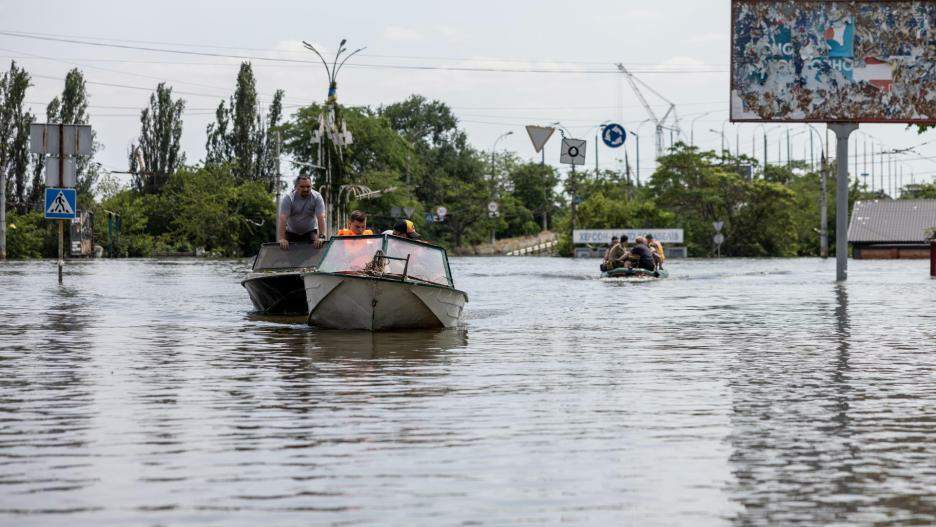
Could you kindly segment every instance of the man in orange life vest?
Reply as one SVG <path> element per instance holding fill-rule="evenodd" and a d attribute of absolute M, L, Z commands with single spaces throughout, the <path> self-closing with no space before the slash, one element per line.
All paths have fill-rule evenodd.
<path fill-rule="evenodd" d="M 367 215 L 365 211 L 356 210 L 351 212 L 346 228 L 340 229 L 337 234 L 339 236 L 372 235 L 373 231 L 366 228 L 366 223 Z"/>

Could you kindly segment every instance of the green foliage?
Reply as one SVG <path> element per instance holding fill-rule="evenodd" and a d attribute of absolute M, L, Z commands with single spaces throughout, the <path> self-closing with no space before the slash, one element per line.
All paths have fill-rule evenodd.
<path fill-rule="evenodd" d="M 139 138 L 139 156 L 132 146 L 129 158 L 131 172 L 138 174 L 134 177 L 134 187 L 142 193 L 158 193 L 166 183 L 170 175 L 180 168 L 185 161 L 185 154 L 181 152 L 182 116 L 186 103 L 183 99 L 172 100 L 172 88 L 160 83 L 150 98 L 150 106 L 141 111 L 141 134 Z M 141 157 L 145 167 L 138 164 Z M 142 168 L 144 173 L 138 175 Z"/>
<path fill-rule="evenodd" d="M 57 231 L 52 222 L 48 222 L 43 218 L 43 214 L 39 212 L 32 212 L 25 214 L 10 213 L 7 217 L 7 257 L 13 259 L 38 258 L 53 255 L 45 252 L 46 247 L 57 246 Z"/>
<path fill-rule="evenodd" d="M 22 108 L 30 79 L 30 75 L 13 61 L 9 71 L 0 76 L 0 184 L 3 184 L 3 193 L 10 209 L 24 212 L 27 208 L 26 175 L 28 170 L 29 158 L 28 149 L 29 127 L 34 118 Z"/>

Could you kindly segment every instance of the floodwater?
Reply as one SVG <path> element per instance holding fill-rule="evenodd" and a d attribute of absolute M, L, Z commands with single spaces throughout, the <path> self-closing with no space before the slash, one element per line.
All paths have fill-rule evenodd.
<path fill-rule="evenodd" d="M 925 261 L 851 262 L 849 283 L 834 284 L 834 260 L 672 260 L 669 280 L 635 283 L 597 279 L 597 262 L 546 258 L 454 258 L 455 283 L 469 293 L 466 327 L 457 331 L 372 334 L 312 330 L 296 320 L 283 322 L 254 315 L 240 282 L 247 261 L 146 260 L 69 262 L 63 288 L 56 284 L 54 262 L 10 262 L 0 266 L 0 524 L 21 526 L 110 525 L 610 525 L 709 526 L 732 525 L 936 525 L 936 288 Z"/>

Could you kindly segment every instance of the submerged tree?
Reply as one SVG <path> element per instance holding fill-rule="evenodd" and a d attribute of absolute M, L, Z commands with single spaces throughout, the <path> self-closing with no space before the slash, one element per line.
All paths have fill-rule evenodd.
<path fill-rule="evenodd" d="M 12 208 L 24 213 L 27 206 L 27 193 L 26 176 L 29 166 L 29 128 L 34 116 L 24 111 L 23 106 L 26 91 L 29 85 L 30 75 L 13 61 L 9 71 L 0 76 L 0 183 L 6 203 Z"/>

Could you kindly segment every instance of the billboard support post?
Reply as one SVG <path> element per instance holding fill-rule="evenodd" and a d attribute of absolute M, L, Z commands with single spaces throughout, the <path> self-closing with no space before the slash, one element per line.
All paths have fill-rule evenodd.
<path fill-rule="evenodd" d="M 849 199 L 848 155 L 849 137 L 852 132 L 858 129 L 858 123 L 830 123 L 829 127 L 836 135 L 836 158 L 837 174 L 836 197 L 836 281 L 843 281 L 847 280 L 848 239 L 847 232 L 849 220 L 849 213 L 848 209 Z"/>

